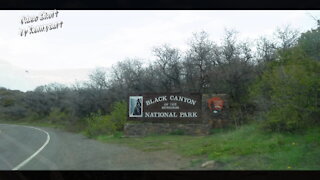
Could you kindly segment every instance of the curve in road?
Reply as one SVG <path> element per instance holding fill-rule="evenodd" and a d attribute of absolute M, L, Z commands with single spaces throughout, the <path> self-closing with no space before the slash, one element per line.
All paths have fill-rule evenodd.
<path fill-rule="evenodd" d="M 0 170 L 61 170 L 173 170 L 188 169 L 190 166 L 190 159 L 184 158 L 169 151 L 145 152 L 132 148 L 121 145 L 109 144 L 103 143 L 86 137 L 80 134 L 71 133 L 56 129 L 48 128 L 41 128 L 16 125 L 6 125 L 0 124 Z"/>
<path fill-rule="evenodd" d="M 29 128 L 30 128 L 43 132 L 47 135 L 47 138 L 44 144 L 33 154 L 25 160 L 18 165 L 11 170 L 18 170 L 25 165 L 38 154 L 44 149 L 49 142 L 50 141 L 50 137 L 49 133 L 44 130 L 38 128 L 27 126 L 23 126 Z"/>
<path fill-rule="evenodd" d="M 50 137 L 49 133 L 41 129 L 35 127 L 18 125 L 6 124 L 0 124 L 0 162 L 2 161 L 4 163 L 0 163 L 0 169 L 4 169 L 19 170 L 29 162 L 44 149 L 49 142 L 50 141 Z"/>

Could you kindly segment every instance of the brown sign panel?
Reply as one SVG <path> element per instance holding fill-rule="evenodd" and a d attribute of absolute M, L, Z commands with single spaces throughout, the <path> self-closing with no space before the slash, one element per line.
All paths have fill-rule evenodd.
<path fill-rule="evenodd" d="M 129 105 L 128 112 L 128 120 L 136 120 L 150 122 L 200 122 L 201 118 L 201 94 L 145 94 L 141 95 L 130 95 L 128 105 Z"/>

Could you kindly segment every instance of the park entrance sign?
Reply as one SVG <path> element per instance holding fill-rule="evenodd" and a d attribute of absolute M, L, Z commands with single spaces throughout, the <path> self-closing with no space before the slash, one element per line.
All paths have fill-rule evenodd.
<path fill-rule="evenodd" d="M 228 101 L 228 97 L 224 94 L 220 94 L 180 93 L 167 93 L 159 94 L 133 94 L 128 96 L 128 120 L 124 127 L 124 136 L 129 137 L 135 137 L 153 135 L 177 134 L 196 135 L 208 135 L 212 127 L 220 128 L 229 123 L 227 114 L 229 108 Z"/>
<path fill-rule="evenodd" d="M 201 104 L 202 100 L 201 98 L 201 94 L 145 94 L 143 95 L 133 95 L 129 96 L 129 100 L 128 117 L 129 120 L 136 120 L 152 122 L 196 122 L 200 122 L 201 118 Z"/>

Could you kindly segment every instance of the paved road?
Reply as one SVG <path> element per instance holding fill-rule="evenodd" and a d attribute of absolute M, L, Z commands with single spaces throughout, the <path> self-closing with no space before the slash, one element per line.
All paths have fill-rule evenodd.
<path fill-rule="evenodd" d="M 190 165 L 189 160 L 166 151 L 146 153 L 135 149 L 123 146 L 103 143 L 87 138 L 83 135 L 65 132 L 60 130 L 49 128 L 41 128 L 13 125 L 0 124 L 0 170 L 175 170 L 184 169 Z"/>

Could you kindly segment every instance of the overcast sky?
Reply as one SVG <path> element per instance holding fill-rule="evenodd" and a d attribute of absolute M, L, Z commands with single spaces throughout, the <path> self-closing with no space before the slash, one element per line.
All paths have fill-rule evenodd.
<path fill-rule="evenodd" d="M 215 10 L 205 11 L 101 11 L 59 11 L 57 17 L 48 20 L 22 25 L 20 21 L 23 16 L 37 16 L 43 12 L 53 12 L 51 11 L 0 11 L 0 87 L 25 91 L 32 90 L 37 86 L 54 82 L 63 83 L 69 85 L 77 81 L 82 81 L 88 79 L 88 73 L 97 67 L 110 67 L 118 61 L 128 58 L 138 58 L 143 59 L 147 62 L 152 60 L 152 48 L 166 43 L 183 51 L 187 49 L 187 42 L 192 37 L 192 33 L 204 30 L 209 33 L 211 39 L 218 43 L 222 39 L 225 28 L 238 30 L 240 39 L 252 41 L 261 36 L 271 36 L 277 27 L 282 27 L 290 25 L 302 32 L 317 27 L 315 22 L 309 14 L 320 18 L 320 11 L 237 11 L 219 11 Z M 38 26 L 63 21 L 62 28 L 34 34 L 28 34 L 24 37 L 20 36 L 21 29 L 27 29 L 31 26 Z"/>

